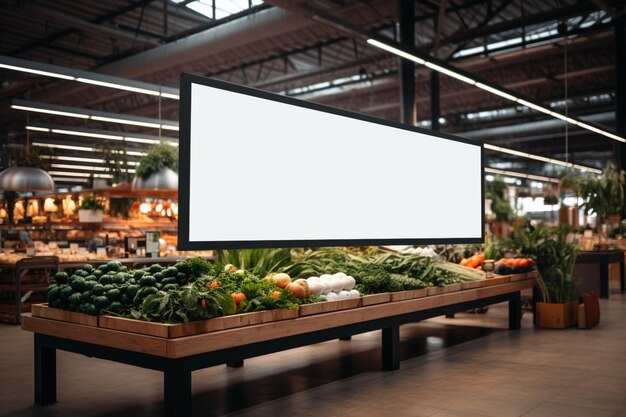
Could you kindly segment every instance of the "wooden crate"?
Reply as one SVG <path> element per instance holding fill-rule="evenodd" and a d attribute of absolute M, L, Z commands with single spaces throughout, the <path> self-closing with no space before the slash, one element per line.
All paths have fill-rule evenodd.
<path fill-rule="evenodd" d="M 428 296 L 445 294 L 453 292 L 460 291 L 461 289 L 461 283 L 457 283 L 457 284 L 446 285 L 441 287 L 428 287 Z"/>
<path fill-rule="evenodd" d="M 503 284 L 509 282 L 510 282 L 510 275 L 494 275 L 494 277 L 486 279 L 485 281 L 485 285 L 483 286 L 489 286 Z"/>
<path fill-rule="evenodd" d="M 49 307 L 47 303 L 40 304 L 33 304 L 31 308 L 32 316 L 54 320 L 67 322 L 84 325 L 97 327 L 99 317 L 71 311 Z"/>
<path fill-rule="evenodd" d="M 327 301 L 309 304 L 300 305 L 299 312 L 300 317 L 342 310 L 355 308 L 361 306 L 361 298 L 350 298 L 341 300 L 333 301 Z"/>
<path fill-rule="evenodd" d="M 422 288 L 422 289 L 402 291 L 394 292 L 390 293 L 392 302 L 414 299 L 425 297 L 428 295 L 428 288 Z"/>
<path fill-rule="evenodd" d="M 231 315 L 186 323 L 176 324 L 159 323 L 109 316 L 100 316 L 99 327 L 116 330 L 164 338 L 176 338 L 236 328 L 250 325 L 266 323 L 268 322 L 293 318 L 298 316 L 298 310 L 280 309 L 262 311 Z"/>
<path fill-rule="evenodd" d="M 485 284 L 485 280 L 479 280 L 475 281 L 468 281 L 460 283 L 461 285 L 461 290 L 465 290 L 479 288 L 484 286 Z"/>
<path fill-rule="evenodd" d="M 361 306 L 365 306 L 379 304 L 386 303 L 391 301 L 391 293 L 378 293 L 380 294 L 365 295 L 361 297 Z"/>
<path fill-rule="evenodd" d="M 536 302 L 535 309 L 537 316 L 537 323 L 540 328 L 555 329 L 563 329 L 575 325 L 578 319 L 578 301 L 572 301 L 572 302 L 561 304 Z"/>

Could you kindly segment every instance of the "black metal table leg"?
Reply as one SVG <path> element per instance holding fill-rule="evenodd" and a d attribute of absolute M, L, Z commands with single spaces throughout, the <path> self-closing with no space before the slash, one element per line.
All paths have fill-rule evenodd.
<path fill-rule="evenodd" d="M 382 330 L 382 369 L 386 371 L 392 371 L 400 368 L 400 347 L 399 324 L 393 324 L 392 327 L 384 328 Z"/>
<path fill-rule="evenodd" d="M 608 261 L 603 259 L 600 265 L 600 298 L 609 298 L 609 280 Z"/>
<path fill-rule="evenodd" d="M 244 361 L 242 358 L 242 360 L 232 361 L 234 362 L 229 362 L 225 365 L 228 367 L 235 368 L 239 368 L 244 366 Z"/>
<path fill-rule="evenodd" d="M 48 347 L 42 345 L 40 334 L 34 334 L 35 384 L 35 403 L 38 405 L 48 405 L 56 402 L 56 349 Z"/>
<path fill-rule="evenodd" d="M 181 366 L 172 362 L 173 363 L 164 370 L 164 399 L 165 417 L 191 417 L 191 401 L 192 397 L 191 388 L 192 390 L 191 370 Z"/>
<path fill-rule="evenodd" d="M 521 317 L 522 313 L 521 304 L 522 306 L 521 300 L 521 296 L 519 292 L 512 294 L 509 300 L 509 329 L 521 329 Z"/>
<path fill-rule="evenodd" d="M 446 313 L 445 317 L 449 319 L 453 319 L 455 317 L 455 313 Z"/>

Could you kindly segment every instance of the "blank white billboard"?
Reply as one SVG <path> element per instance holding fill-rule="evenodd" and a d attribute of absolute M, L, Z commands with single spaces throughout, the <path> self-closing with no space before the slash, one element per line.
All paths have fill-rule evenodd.
<path fill-rule="evenodd" d="M 179 232 L 179 248 L 184 249 L 202 249 L 267 247 L 324 246 L 483 242 L 483 144 L 471 140 L 436 133 L 210 79 L 184 74 L 181 83 L 180 150 L 181 154 Z"/>

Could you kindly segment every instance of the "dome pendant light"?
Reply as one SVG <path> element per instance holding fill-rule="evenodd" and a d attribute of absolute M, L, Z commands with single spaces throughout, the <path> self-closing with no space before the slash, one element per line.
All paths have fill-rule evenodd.
<path fill-rule="evenodd" d="M 169 168 L 163 168 L 160 170 L 152 174 L 145 180 L 140 177 L 135 177 L 132 182 L 132 189 L 137 190 L 178 190 L 178 174 Z"/>
<path fill-rule="evenodd" d="M 54 191 L 54 182 L 51 176 L 45 171 L 39 168 L 19 166 L 21 167 L 11 167 L 6 169 L 0 173 L 0 190 L 9 191 L 20 191 L 24 192 L 35 191 Z"/>

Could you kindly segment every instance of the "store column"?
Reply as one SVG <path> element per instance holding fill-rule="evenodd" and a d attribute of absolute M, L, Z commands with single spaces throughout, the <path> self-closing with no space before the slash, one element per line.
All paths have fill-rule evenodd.
<path fill-rule="evenodd" d="M 399 57 L 400 81 L 401 113 L 401 121 L 412 126 L 416 124 L 415 82 L 415 63 Z M 403 45 L 413 49 L 415 46 L 415 5 L 413 0 L 398 0 L 399 42 Z"/>
<path fill-rule="evenodd" d="M 621 14 L 614 22 L 615 54 L 616 102 L 615 112 L 616 120 L 616 133 L 623 138 L 626 134 L 626 77 L 623 76 L 626 74 L 626 15 L 624 15 L 624 6 L 617 8 L 616 13 Z M 618 166 L 621 170 L 626 170 L 626 144 L 615 142 L 615 153 Z"/>

